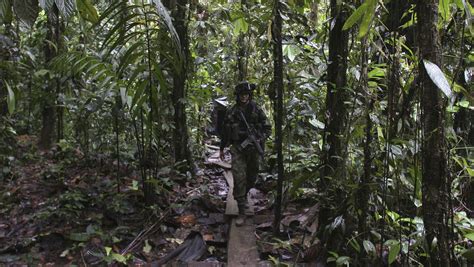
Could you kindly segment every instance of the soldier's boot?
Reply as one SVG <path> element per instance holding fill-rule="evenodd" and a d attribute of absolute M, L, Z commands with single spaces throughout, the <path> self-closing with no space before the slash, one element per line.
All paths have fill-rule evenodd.
<path fill-rule="evenodd" d="M 245 203 L 240 203 L 238 204 L 239 214 L 235 221 L 235 225 L 238 227 L 244 225 L 246 217 L 248 206 L 247 202 L 243 202 Z"/>
<path fill-rule="evenodd" d="M 243 214 L 239 214 L 237 218 L 235 219 L 235 223 L 236 227 L 240 227 L 244 225 L 245 221 L 245 217 L 247 217 Z"/>
<path fill-rule="evenodd" d="M 239 210 L 239 214 L 250 215 L 254 215 L 254 209 L 251 205 L 250 206 L 246 200 L 244 203 L 238 205 Z"/>

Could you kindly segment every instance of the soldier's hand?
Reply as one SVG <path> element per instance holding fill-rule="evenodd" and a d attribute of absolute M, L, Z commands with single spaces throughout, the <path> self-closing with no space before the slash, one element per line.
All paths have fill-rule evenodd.
<path fill-rule="evenodd" d="M 219 156 L 222 162 L 223 160 L 224 162 L 225 157 L 224 154 L 224 150 L 220 150 Z"/>

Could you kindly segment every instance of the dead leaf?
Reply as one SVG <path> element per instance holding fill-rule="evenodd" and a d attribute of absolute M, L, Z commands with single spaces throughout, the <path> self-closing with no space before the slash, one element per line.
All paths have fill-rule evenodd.
<path fill-rule="evenodd" d="M 188 215 L 184 215 L 177 218 L 177 221 L 182 225 L 186 227 L 189 227 L 195 225 L 197 220 L 196 221 L 196 217 L 192 214 Z"/>

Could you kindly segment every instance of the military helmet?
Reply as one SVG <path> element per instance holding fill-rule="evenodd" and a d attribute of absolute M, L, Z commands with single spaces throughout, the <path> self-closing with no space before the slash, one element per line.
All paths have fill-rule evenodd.
<path fill-rule="evenodd" d="M 256 87 L 256 85 L 248 82 L 249 81 L 243 81 L 239 83 L 235 86 L 235 94 L 238 95 L 243 93 L 247 93 L 251 94 L 252 92 Z"/>

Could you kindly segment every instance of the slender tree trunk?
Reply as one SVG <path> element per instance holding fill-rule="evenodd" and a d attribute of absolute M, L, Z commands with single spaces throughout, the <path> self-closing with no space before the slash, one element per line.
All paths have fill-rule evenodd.
<path fill-rule="evenodd" d="M 447 233 L 447 228 L 445 222 L 445 217 L 447 213 L 447 197 L 446 193 L 447 181 L 447 163 L 445 143 L 444 128 L 445 104 L 441 97 L 440 91 L 429 77 L 424 67 L 423 61 L 420 61 L 419 80 L 422 90 L 423 133 L 424 137 L 423 144 L 422 164 L 423 168 L 422 172 L 423 216 L 426 234 L 426 239 L 429 249 L 430 259 L 432 266 L 450 266 Z M 437 24 L 438 20 L 438 0 L 419 0 L 417 3 L 417 16 L 418 20 L 417 25 L 419 46 L 419 50 L 421 55 L 421 60 L 428 60 L 441 67 L 442 66 L 439 40 L 439 36 Z M 437 238 L 437 245 L 433 245 L 433 240 Z"/>
<path fill-rule="evenodd" d="M 346 72 L 347 68 L 348 44 L 348 31 L 341 31 L 348 14 L 342 4 L 338 4 L 337 0 L 330 0 L 331 16 L 331 29 L 329 35 L 329 63 L 327 73 L 326 117 L 326 126 L 324 136 L 324 149 L 322 157 L 322 161 L 323 165 L 319 185 L 319 191 L 327 195 L 321 198 L 322 202 L 328 202 L 321 205 L 318 224 L 320 228 L 318 234 L 323 243 L 330 242 L 334 244 L 338 242 L 326 234 L 324 230 L 334 212 L 330 206 L 331 203 L 335 203 L 328 198 L 331 197 L 341 201 L 340 197 L 333 194 L 335 190 L 331 190 L 330 179 L 344 179 L 345 168 L 344 157 L 346 149 L 344 145 L 346 124 L 348 113 L 345 103 L 348 99 L 347 82 Z"/>
<path fill-rule="evenodd" d="M 386 44 L 388 53 L 390 58 L 390 65 L 388 70 L 387 89 L 390 104 L 390 109 L 388 112 L 388 116 L 390 124 L 389 130 L 387 134 L 389 138 L 397 136 L 399 129 L 398 125 L 401 124 L 403 130 L 403 124 L 406 115 L 410 114 L 410 105 L 413 99 L 416 86 L 413 86 L 408 93 L 403 92 L 399 79 L 401 70 L 400 59 L 400 48 L 397 40 L 398 36 L 406 35 L 405 30 L 402 30 L 400 26 L 407 22 L 409 18 L 408 16 L 403 17 L 403 15 L 411 6 L 411 1 L 401 0 L 393 0 L 386 4 L 389 15 L 385 19 L 384 24 L 387 25 L 387 32 L 382 34 L 386 36 L 390 34 L 390 38 L 394 41 Z M 409 42 L 404 44 L 410 46 Z"/>
<path fill-rule="evenodd" d="M 283 78 L 283 63 L 282 40 L 282 19 L 280 13 L 281 8 L 280 4 L 280 0 L 274 0 L 274 18 L 272 26 L 273 47 L 274 67 L 274 90 L 276 93 L 276 102 L 275 133 L 276 135 L 275 146 L 277 154 L 277 172 L 278 176 L 277 189 L 277 193 L 275 205 L 275 217 L 273 230 L 275 234 L 279 233 L 279 227 L 281 219 L 282 199 L 282 192 L 284 177 L 284 171 L 282 147 L 283 139 L 283 117 L 284 113 L 283 106 L 283 95 L 284 91 Z"/>
<path fill-rule="evenodd" d="M 469 186 L 467 191 L 465 194 L 465 199 L 467 200 L 466 205 L 471 211 L 474 211 L 474 180 L 471 179 L 468 183 Z M 469 132 L 467 138 L 467 143 L 469 147 L 474 147 L 474 112 L 473 110 L 469 110 L 468 116 L 467 116 L 471 123 L 470 122 L 470 127 Z M 467 157 L 474 158 L 474 153 L 472 150 L 468 152 Z M 470 217 L 474 216 L 474 212 L 470 212 Z"/>
<path fill-rule="evenodd" d="M 64 139 L 64 108 L 63 103 L 58 103 L 56 110 L 57 114 L 57 136 L 56 141 L 58 142 L 62 139 Z M 64 30 L 64 26 L 62 22 L 58 16 L 58 20 L 56 25 L 55 26 L 56 30 L 55 28 L 56 35 L 53 37 L 57 38 L 55 39 L 55 43 L 57 47 L 56 55 L 62 52 L 64 48 L 64 44 L 61 40 L 61 34 Z M 62 87 L 62 85 L 59 77 L 56 77 L 55 80 L 55 98 L 57 99 L 59 95 L 63 92 Z"/>
<path fill-rule="evenodd" d="M 372 121 L 369 114 L 372 112 L 373 102 L 371 99 L 371 94 L 368 87 L 368 71 L 367 42 L 367 38 L 364 38 L 361 43 L 362 50 L 361 59 L 361 94 L 366 94 L 365 99 L 366 109 L 365 113 L 366 121 L 364 151 L 364 172 L 359 182 L 358 197 L 357 196 L 358 212 L 358 225 L 362 240 L 368 239 L 369 234 L 367 221 L 370 191 L 369 187 L 372 180 L 372 160 L 371 145 L 373 137 L 372 136 Z M 365 250 L 361 250 L 361 256 L 366 266 L 368 263 L 366 257 L 367 256 Z"/>
<path fill-rule="evenodd" d="M 389 51 L 391 59 L 391 63 L 388 71 L 389 75 L 389 81 L 387 85 L 388 93 L 388 115 L 390 126 L 388 136 L 390 139 L 396 136 L 398 131 L 399 117 L 400 112 L 399 111 L 398 105 L 402 90 L 399 81 L 400 63 L 397 49 L 395 45 L 389 47 Z"/>
<path fill-rule="evenodd" d="M 246 44 L 244 34 L 240 33 L 238 37 L 238 49 L 237 53 L 238 75 L 238 81 L 242 81 L 247 79 L 247 53 L 246 46 L 249 44 Z M 241 9 L 243 13 L 247 12 L 248 4 L 247 5 L 247 0 L 241 0 Z"/>
<path fill-rule="evenodd" d="M 322 191 L 327 185 L 327 177 L 341 178 L 345 170 L 343 157 L 345 153 L 344 142 L 344 131 L 348 113 L 345 103 L 348 99 L 347 84 L 347 77 L 346 73 L 347 69 L 348 43 L 348 31 L 342 31 L 342 27 L 346 21 L 347 13 L 342 4 L 338 4 L 338 0 L 330 0 L 331 10 L 332 28 L 329 34 L 329 64 L 327 72 L 328 76 L 327 84 L 326 107 L 326 116 L 325 145 L 327 148 L 324 152 L 323 158 L 324 166 L 322 169 Z"/>
<path fill-rule="evenodd" d="M 388 114 L 390 127 L 387 134 L 389 138 L 396 136 L 398 129 L 398 125 L 401 118 L 398 114 L 401 114 L 400 109 L 398 104 L 401 97 L 402 91 L 401 85 L 399 81 L 400 65 L 399 52 L 397 48 L 398 44 L 397 39 L 402 16 L 405 10 L 407 1 L 403 0 L 395 0 L 390 2 L 387 6 L 390 16 L 387 16 L 388 30 L 393 41 L 387 45 L 390 59 L 390 66 L 388 70 L 388 79 L 387 86 L 389 107 Z"/>
<path fill-rule="evenodd" d="M 470 147 L 474 147 L 474 111 L 466 108 L 462 108 L 454 115 L 453 127 L 457 135 L 460 139 L 459 146 Z M 468 179 L 463 187 L 464 189 L 463 196 L 466 206 L 470 211 L 474 210 L 474 180 Z M 466 67 L 464 56 L 465 56 L 463 52 L 461 52 L 459 65 L 458 69 L 460 70 L 456 78 L 456 82 L 465 88 L 468 88 L 469 85 L 464 76 L 464 71 L 463 71 Z M 459 149 L 459 155 L 466 158 L 471 158 L 474 156 L 472 151 L 471 153 L 469 149 Z M 458 98 L 461 99 L 464 97 L 464 94 L 460 94 Z M 456 171 L 460 171 L 463 167 L 456 166 L 458 167 Z M 460 45 L 464 45 L 462 40 Z M 474 96 L 474 91 L 471 95 Z M 472 211 L 471 214 L 474 214 Z"/>
<path fill-rule="evenodd" d="M 470 109 L 462 109 L 461 113 L 462 113 L 460 120 L 464 120 L 464 122 L 461 122 L 460 131 L 462 132 L 462 136 L 465 140 L 466 147 L 474 147 L 474 110 Z M 464 195 L 468 209 L 471 210 L 470 215 L 474 217 L 474 179 L 469 179 L 471 180 L 466 182 L 468 187 Z M 472 43 L 470 44 L 467 42 L 465 45 L 465 32 L 467 29 L 463 28 L 461 43 L 462 46 L 461 51 L 460 62 L 461 70 L 464 70 L 466 66 L 465 53 L 464 51 L 472 51 Z M 464 71 L 460 71 L 458 81 L 462 84 L 464 88 L 468 88 L 469 84 L 464 75 Z M 465 154 L 466 158 L 474 158 L 474 150 L 467 150 L 462 153 Z M 474 92 L 472 89 L 470 93 L 472 99 L 474 96 Z"/>
<path fill-rule="evenodd" d="M 186 95 L 185 91 L 188 67 L 189 47 L 187 28 L 186 19 L 187 21 L 186 14 L 188 0 L 178 0 L 177 5 L 173 12 L 174 25 L 178 34 L 183 52 L 184 58 L 182 67 L 180 71 L 175 73 L 173 78 L 174 90 L 173 88 L 172 100 L 174 108 L 174 154 L 176 162 L 186 160 L 190 165 L 192 162 L 192 158 L 191 151 L 189 147 L 189 141 L 187 125 L 187 118 L 185 110 L 185 105 Z"/>
<path fill-rule="evenodd" d="M 241 34 L 238 38 L 237 64 L 238 66 L 238 81 L 243 81 L 247 79 L 247 74 L 246 63 L 247 61 L 246 56 L 246 52 L 245 48 L 246 44 L 245 42 L 245 38 L 243 34 Z"/>
<path fill-rule="evenodd" d="M 58 82 L 51 78 L 48 83 L 47 90 L 49 91 L 43 92 L 47 95 L 42 104 L 42 127 L 39 142 L 39 147 L 42 149 L 50 149 L 53 143 L 56 125 L 56 110 L 55 106 L 57 85 L 55 84 Z M 59 14 L 58 8 L 54 5 L 52 13 L 48 15 L 47 22 L 47 42 L 45 42 L 44 51 L 46 64 L 52 60 L 57 55 L 58 45 L 58 40 L 60 39 Z"/>

